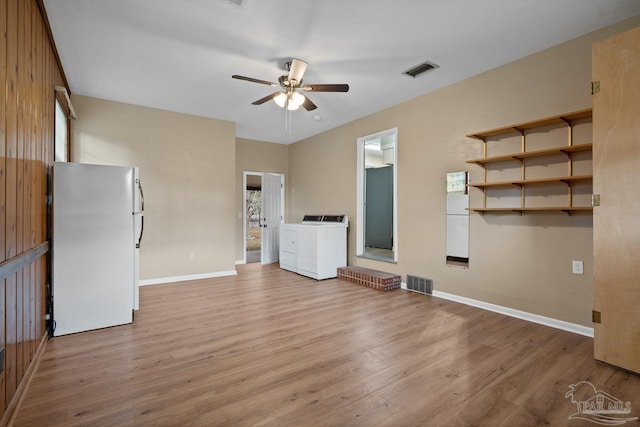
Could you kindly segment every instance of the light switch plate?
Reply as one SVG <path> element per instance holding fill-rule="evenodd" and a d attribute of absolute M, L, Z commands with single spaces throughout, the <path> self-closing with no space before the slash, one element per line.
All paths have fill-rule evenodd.
<path fill-rule="evenodd" d="M 577 260 L 573 260 L 572 263 L 572 273 L 575 274 L 581 275 L 584 274 L 583 263 L 583 261 Z"/>

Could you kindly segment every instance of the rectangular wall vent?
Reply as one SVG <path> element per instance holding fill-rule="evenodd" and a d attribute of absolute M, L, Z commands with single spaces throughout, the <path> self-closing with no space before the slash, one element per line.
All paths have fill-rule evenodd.
<path fill-rule="evenodd" d="M 433 289 L 433 280 L 431 279 L 419 277 L 417 276 L 407 275 L 407 289 L 417 292 L 425 294 L 432 295 Z"/>
<path fill-rule="evenodd" d="M 228 0 L 228 2 L 237 6 L 241 6 L 243 1 L 244 0 Z"/>
<path fill-rule="evenodd" d="M 416 78 L 421 75 L 432 70 L 439 68 L 439 66 L 430 62 L 425 62 L 418 65 L 402 73 L 403 74 L 413 78 Z"/>

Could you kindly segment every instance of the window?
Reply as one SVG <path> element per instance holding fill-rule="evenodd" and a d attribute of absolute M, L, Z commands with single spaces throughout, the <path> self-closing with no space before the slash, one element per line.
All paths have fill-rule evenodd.
<path fill-rule="evenodd" d="M 55 139 L 54 143 L 55 151 L 54 161 L 68 161 L 68 119 L 58 99 L 55 99 Z"/>

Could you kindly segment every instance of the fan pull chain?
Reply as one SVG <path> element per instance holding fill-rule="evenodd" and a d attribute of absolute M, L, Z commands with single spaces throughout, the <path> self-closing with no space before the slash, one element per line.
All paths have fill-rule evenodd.
<path fill-rule="evenodd" d="M 285 132 L 288 136 L 289 140 L 291 140 L 292 136 L 291 126 L 292 127 L 291 111 L 287 109 L 285 104 L 284 112 L 285 110 Z"/>
<path fill-rule="evenodd" d="M 285 130 L 284 128 L 285 134 L 288 134 L 289 128 L 289 124 L 288 119 L 289 121 L 288 112 L 286 108 L 284 108 L 285 121 L 284 122 Z"/>

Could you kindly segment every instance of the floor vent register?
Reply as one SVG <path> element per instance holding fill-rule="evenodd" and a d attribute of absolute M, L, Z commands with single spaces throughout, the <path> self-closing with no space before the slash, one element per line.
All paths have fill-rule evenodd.
<path fill-rule="evenodd" d="M 432 295 L 433 291 L 433 281 L 434 280 L 411 275 L 407 275 L 407 289 L 416 292 L 425 294 Z"/>

